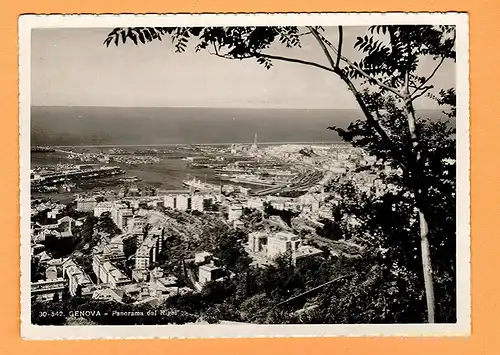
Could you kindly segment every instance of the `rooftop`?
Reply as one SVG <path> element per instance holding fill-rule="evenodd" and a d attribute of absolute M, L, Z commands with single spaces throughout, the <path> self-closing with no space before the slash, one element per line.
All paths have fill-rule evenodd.
<path fill-rule="evenodd" d="M 108 201 L 103 201 L 105 202 L 101 202 L 96 205 L 96 208 L 112 208 L 113 204 L 112 202 Z"/>
<path fill-rule="evenodd" d="M 251 232 L 249 235 L 249 236 L 261 238 L 262 237 L 268 237 L 269 235 L 269 233 L 258 231 L 254 232 Z"/>
<path fill-rule="evenodd" d="M 203 252 L 196 253 L 195 256 L 196 257 L 207 257 L 212 256 L 212 253 L 207 251 L 203 251 Z"/>
<path fill-rule="evenodd" d="M 221 268 L 219 267 L 218 267 L 212 264 L 208 264 L 204 265 L 202 265 L 198 268 L 205 270 L 206 271 L 212 272 L 211 271 L 219 270 Z"/>
<path fill-rule="evenodd" d="M 60 235 L 62 238 L 71 237 L 73 236 L 71 232 L 67 231 L 63 231 L 65 232 L 61 232 Z"/>
<path fill-rule="evenodd" d="M 321 254 L 323 253 L 323 251 L 319 249 L 315 248 L 311 246 L 303 246 L 299 248 L 294 252 L 294 258 L 298 259 L 303 257 Z"/>
<path fill-rule="evenodd" d="M 273 238 L 277 238 L 277 239 L 290 241 L 299 240 L 300 238 L 299 236 L 289 232 L 280 231 L 282 232 L 275 233 L 277 234 L 270 236 Z"/>
<path fill-rule="evenodd" d="M 116 281 L 125 280 L 129 278 L 120 270 L 108 261 L 106 261 L 103 265 L 103 267 Z"/>

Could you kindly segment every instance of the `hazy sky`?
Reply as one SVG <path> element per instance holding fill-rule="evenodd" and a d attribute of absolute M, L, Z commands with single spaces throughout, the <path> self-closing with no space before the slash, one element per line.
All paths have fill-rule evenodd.
<path fill-rule="evenodd" d="M 358 108 L 352 95 L 335 75 L 314 67 L 275 61 L 272 70 L 266 70 L 251 59 L 242 61 L 221 59 L 205 52 L 195 53 L 191 50 L 181 54 L 176 53 L 167 40 L 136 46 L 131 43 L 106 48 L 102 43 L 111 29 L 107 28 L 95 28 L 75 29 L 37 29 L 32 31 L 31 99 L 32 105 L 63 106 L 127 106 L 226 107 L 279 108 Z M 302 49 L 273 48 L 272 53 L 276 54 L 326 63 L 323 53 L 313 38 L 305 35 Z M 446 62 L 433 80 L 434 85 L 445 88 L 454 86 L 454 63 Z M 367 28 L 347 27 L 344 31 L 345 38 L 344 55 L 352 57 L 359 55 L 352 50 L 356 37 L 365 33 Z M 422 72 L 430 73 L 436 64 L 429 60 L 422 65 Z M 424 98 L 416 105 L 423 108 L 434 108 L 434 103 Z M 336 41 L 335 30 L 331 28 L 331 38 Z"/>

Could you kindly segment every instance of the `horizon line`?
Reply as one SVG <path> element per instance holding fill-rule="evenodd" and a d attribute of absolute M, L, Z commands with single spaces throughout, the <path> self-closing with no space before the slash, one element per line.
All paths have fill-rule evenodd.
<path fill-rule="evenodd" d="M 104 105 L 37 105 L 31 104 L 30 108 L 38 107 L 42 107 L 81 108 L 177 108 L 188 109 L 192 108 L 195 109 L 199 108 L 212 109 L 265 109 L 288 110 L 361 110 L 358 108 L 333 108 L 311 107 L 243 107 L 221 106 L 126 106 Z"/>
<path fill-rule="evenodd" d="M 152 144 L 116 144 L 94 145 L 31 145 L 32 148 L 36 147 L 55 148 L 102 148 L 125 147 L 152 147 L 175 146 L 208 146 L 225 145 L 223 146 L 232 145 L 252 145 L 254 142 L 223 142 L 221 143 L 174 143 Z M 272 145 L 281 144 L 285 145 L 300 144 L 333 144 L 344 143 L 348 144 L 350 142 L 346 142 L 341 140 L 339 141 L 286 141 L 262 142 L 258 142 L 257 145 Z"/>

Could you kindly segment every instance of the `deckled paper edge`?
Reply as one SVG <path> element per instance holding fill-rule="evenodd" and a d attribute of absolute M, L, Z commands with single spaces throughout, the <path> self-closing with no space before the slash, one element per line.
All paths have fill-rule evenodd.
<path fill-rule="evenodd" d="M 19 19 L 19 36 L 20 114 L 19 118 L 20 140 L 20 191 L 21 279 L 21 335 L 25 340 L 95 339 L 141 339 L 164 338 L 180 339 L 199 338 L 256 338 L 279 337 L 321 337 L 406 336 L 410 337 L 467 336 L 471 333 L 470 284 L 470 200 L 469 59 L 468 13 L 322 13 L 254 14 L 179 14 L 159 15 L 155 14 L 97 15 L 90 14 L 82 15 L 22 15 Z M 457 324 L 339 325 L 263 325 L 229 324 L 206 325 L 202 324 L 151 326 L 33 326 L 30 321 L 30 179 L 30 78 L 31 28 L 76 27 L 180 26 L 235 25 L 306 25 L 310 24 L 328 26 L 340 25 L 349 26 L 363 26 L 381 24 L 448 24 L 457 26 L 457 59 L 456 63 L 457 119 Z"/>

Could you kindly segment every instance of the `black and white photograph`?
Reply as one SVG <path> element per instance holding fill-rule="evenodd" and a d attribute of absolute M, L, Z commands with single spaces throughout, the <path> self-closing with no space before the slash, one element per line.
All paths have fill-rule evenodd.
<path fill-rule="evenodd" d="M 156 15 L 67 15 L 21 16 L 20 27 L 21 307 L 23 337 L 30 339 L 169 337 L 239 337 L 405 335 L 468 335 L 470 330 L 468 17 L 464 14 L 350 14 Z"/>

